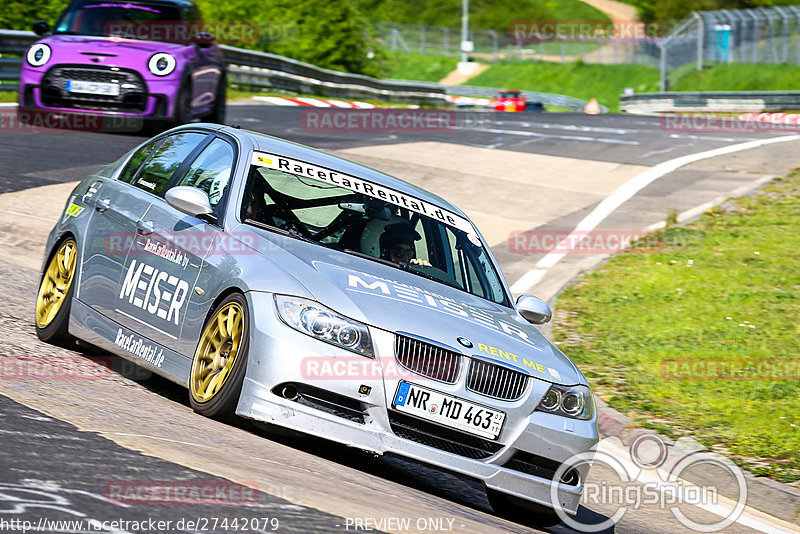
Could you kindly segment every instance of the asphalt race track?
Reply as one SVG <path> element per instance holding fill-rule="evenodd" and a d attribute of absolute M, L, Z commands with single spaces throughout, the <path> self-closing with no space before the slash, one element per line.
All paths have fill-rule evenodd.
<path fill-rule="evenodd" d="M 71 185 L 97 166 L 111 162 L 146 138 L 139 135 L 56 131 L 40 132 L 0 130 L 0 320 L 4 333 L 3 357 L 37 362 L 55 358 L 86 368 L 114 369 L 101 380 L 45 380 L 0 374 L 0 532 L 21 532 L 1 521 L 80 520 L 85 523 L 44 532 L 155 532 L 146 521 L 171 520 L 170 532 L 241 532 L 246 519 L 250 532 L 363 532 L 367 531 L 486 532 L 528 532 L 541 530 L 533 524 L 494 517 L 480 484 L 394 458 L 380 458 L 314 438 L 278 435 L 243 421 L 214 422 L 191 412 L 185 390 L 118 359 L 89 349 L 78 353 L 39 343 L 33 329 L 33 308 L 45 233 L 60 213 Z M 304 109 L 243 103 L 229 106 L 229 123 L 335 152 L 425 187 L 454 201 L 472 217 L 490 241 L 510 284 L 548 299 L 581 270 L 597 264 L 608 252 L 569 256 L 549 265 L 540 251 L 521 253 L 508 245 L 511 231 L 571 230 L 628 182 L 678 158 L 782 135 L 778 133 L 664 131 L 658 118 L 617 115 L 456 113 L 455 128 L 400 132 L 363 131 L 323 132 L 304 127 Z M 796 166 L 797 139 L 697 160 L 664 173 L 604 216 L 597 229 L 633 232 L 662 221 L 671 208 L 683 214 L 735 192 L 743 193 Z M 107 498 L 118 483 L 178 482 L 225 488 L 238 482 L 234 502 L 151 504 L 118 502 Z M 685 532 L 670 510 L 655 504 L 629 510 L 610 532 Z M 587 523 L 598 523 L 617 511 L 612 505 L 589 504 L 578 515 Z M 764 517 L 763 522 L 735 523 L 723 532 L 778 532 Z M 712 522 L 712 513 L 683 504 L 680 510 L 699 521 Z M 242 518 L 237 528 L 219 523 L 224 518 Z M 88 520 L 97 520 L 104 530 L 89 530 Z M 413 519 L 409 528 L 387 520 Z M 574 532 L 561 524 L 549 532 Z"/>

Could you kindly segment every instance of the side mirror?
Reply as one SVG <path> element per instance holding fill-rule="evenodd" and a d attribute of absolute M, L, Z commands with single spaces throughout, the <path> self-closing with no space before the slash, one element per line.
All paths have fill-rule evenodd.
<path fill-rule="evenodd" d="M 516 302 L 519 313 L 530 323 L 539 325 L 544 324 L 550 321 L 552 317 L 552 311 L 546 302 L 532 295 L 521 295 Z"/>
<path fill-rule="evenodd" d="M 177 186 L 168 190 L 165 195 L 165 199 L 169 205 L 185 214 L 199 218 L 213 213 L 207 194 L 203 191 L 197 188 L 189 186 Z"/>
<path fill-rule="evenodd" d="M 43 36 L 50 31 L 50 28 L 48 22 L 44 20 L 39 20 L 34 22 L 32 28 L 33 32 L 38 36 Z"/>
<path fill-rule="evenodd" d="M 210 33 L 206 32 L 197 33 L 193 41 L 194 44 L 201 48 L 206 48 L 211 46 L 216 43 L 214 35 Z"/>

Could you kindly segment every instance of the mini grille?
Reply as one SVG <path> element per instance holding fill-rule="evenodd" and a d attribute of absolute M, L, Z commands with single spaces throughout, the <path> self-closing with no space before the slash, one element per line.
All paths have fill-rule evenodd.
<path fill-rule="evenodd" d="M 482 395 L 504 400 L 515 400 L 520 398 L 526 389 L 529 377 L 522 373 L 477 359 L 473 359 L 470 365 L 466 385 L 468 389 Z"/>
<path fill-rule="evenodd" d="M 141 112 L 145 109 L 147 93 L 147 87 L 141 76 L 135 71 L 124 69 L 112 71 L 109 67 L 89 66 L 56 65 L 49 70 L 43 79 L 41 88 L 43 104 L 49 107 L 59 107 L 94 110 L 133 112 Z M 90 82 L 115 83 L 120 85 L 120 95 L 103 95 L 79 93 L 70 93 L 66 89 L 69 80 Z"/>
<path fill-rule="evenodd" d="M 424 342 L 397 334 L 395 341 L 395 354 L 398 361 L 401 365 L 423 376 L 448 383 L 454 383 L 458 376 L 461 354 Z"/>

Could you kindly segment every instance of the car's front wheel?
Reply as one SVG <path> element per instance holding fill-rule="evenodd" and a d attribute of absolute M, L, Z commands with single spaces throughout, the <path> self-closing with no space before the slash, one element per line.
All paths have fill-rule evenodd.
<path fill-rule="evenodd" d="M 191 93 L 191 88 L 188 76 L 184 76 L 177 94 L 174 107 L 172 118 L 170 122 L 172 126 L 177 126 L 191 122 L 192 118 L 190 105 Z"/>
<path fill-rule="evenodd" d="M 196 349 L 190 373 L 190 404 L 195 411 L 205 416 L 217 418 L 229 416 L 235 412 L 245 375 L 249 346 L 249 319 L 245 297 L 239 293 L 234 293 L 223 300 L 215 309 L 206 323 Z"/>
<path fill-rule="evenodd" d="M 35 318 L 37 336 L 43 341 L 54 344 L 64 344 L 71 340 L 68 331 L 69 316 L 76 272 L 78 251 L 76 242 L 71 236 L 59 243 L 53 250 L 41 279 L 36 302 Z"/>
<path fill-rule="evenodd" d="M 496 514 L 500 516 L 511 520 L 534 524 L 541 527 L 547 527 L 559 524 L 561 520 L 556 512 L 551 508 L 517 498 L 490 488 L 486 488 L 488 500 Z"/>

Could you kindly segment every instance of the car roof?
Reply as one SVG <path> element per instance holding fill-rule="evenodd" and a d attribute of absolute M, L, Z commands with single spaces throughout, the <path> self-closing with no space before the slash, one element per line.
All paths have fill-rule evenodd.
<path fill-rule="evenodd" d="M 464 217 L 468 218 L 459 208 L 441 197 L 400 179 L 377 170 L 351 161 L 304 145 L 261 133 L 243 129 L 212 124 L 189 124 L 172 131 L 178 131 L 185 128 L 195 129 L 199 127 L 207 130 L 223 132 L 237 138 L 248 137 L 256 150 L 276 154 L 321 166 L 346 174 L 358 177 L 416 197 L 432 203 Z"/>

